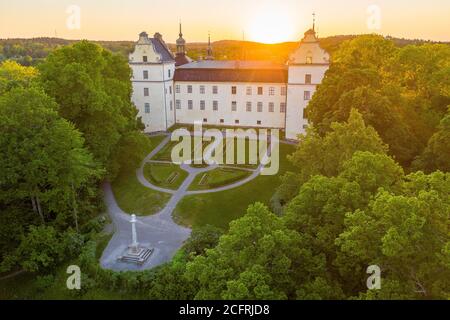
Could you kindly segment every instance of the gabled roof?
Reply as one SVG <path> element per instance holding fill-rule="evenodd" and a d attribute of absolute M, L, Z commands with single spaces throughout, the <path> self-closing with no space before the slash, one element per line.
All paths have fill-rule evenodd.
<path fill-rule="evenodd" d="M 162 62 L 172 62 L 175 60 L 172 54 L 165 44 L 162 40 L 155 38 L 149 38 L 149 39 L 153 45 L 153 48 L 154 46 L 156 52 L 161 55 L 161 58 Z"/>

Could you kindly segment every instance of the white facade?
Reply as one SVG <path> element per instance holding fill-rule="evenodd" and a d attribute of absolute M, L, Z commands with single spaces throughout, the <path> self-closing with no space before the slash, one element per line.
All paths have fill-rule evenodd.
<path fill-rule="evenodd" d="M 248 127 L 259 127 L 284 129 L 285 125 L 286 95 L 286 85 L 282 84 L 254 83 L 205 82 L 177 82 L 175 84 L 175 110 L 177 123 L 194 123 L 194 121 L 199 121 L 209 125 L 239 126 Z M 192 90 L 190 94 L 188 90 Z"/>
<path fill-rule="evenodd" d="M 246 127 L 279 128 L 285 130 L 287 139 L 297 139 L 298 134 L 304 133 L 308 123 L 304 116 L 304 110 L 315 91 L 318 84 L 320 84 L 329 66 L 329 55 L 321 48 L 313 30 L 309 30 L 297 49 L 291 55 L 287 65 L 274 66 L 270 63 L 227 61 L 204 61 L 188 63 L 175 68 L 174 56 L 168 50 L 159 34 L 150 40 L 145 33 L 141 34 L 135 50 L 130 56 L 130 63 L 133 73 L 133 101 L 145 126 L 145 132 L 165 131 L 176 123 L 189 124 L 200 121 L 208 125 Z"/>
<path fill-rule="evenodd" d="M 151 132 L 164 131 L 171 127 L 175 122 L 175 118 L 173 96 L 173 78 L 175 71 L 175 63 L 172 55 L 158 34 L 155 35 L 155 38 L 149 39 L 147 34 L 143 32 L 135 48 L 134 52 L 130 54 L 129 61 L 132 71 L 132 79 L 133 91 L 132 100 L 138 110 L 138 114 L 145 126 L 145 132 Z"/>

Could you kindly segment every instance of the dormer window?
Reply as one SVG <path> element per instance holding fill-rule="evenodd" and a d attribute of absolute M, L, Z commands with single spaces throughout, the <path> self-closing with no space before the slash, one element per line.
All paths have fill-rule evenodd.
<path fill-rule="evenodd" d="M 143 56 L 143 62 L 148 62 L 148 60 L 147 56 Z"/>

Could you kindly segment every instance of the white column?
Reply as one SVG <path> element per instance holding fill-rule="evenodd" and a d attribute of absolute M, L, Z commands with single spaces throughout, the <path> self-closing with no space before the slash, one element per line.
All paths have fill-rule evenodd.
<path fill-rule="evenodd" d="M 137 221 L 136 216 L 135 214 L 132 214 L 130 222 L 131 222 L 132 226 L 132 246 L 131 244 L 132 249 L 137 250 L 139 245 L 137 239 L 136 225 L 135 225 Z"/>

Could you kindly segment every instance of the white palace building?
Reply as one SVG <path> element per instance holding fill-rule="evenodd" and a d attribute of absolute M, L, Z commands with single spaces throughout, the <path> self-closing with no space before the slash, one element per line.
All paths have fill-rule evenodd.
<path fill-rule="evenodd" d="M 290 56 L 286 64 L 278 64 L 268 61 L 217 61 L 213 59 L 210 41 L 206 58 L 200 61 L 192 61 L 186 54 L 186 43 L 183 37 L 180 24 L 180 34 L 176 42 L 177 52 L 173 54 L 163 40 L 161 34 L 157 33 L 150 39 L 145 31 L 140 34 L 133 53 L 129 57 L 129 63 L 133 73 L 132 79 L 133 89 L 132 101 L 138 109 L 147 133 L 165 131 L 175 124 L 193 124 L 196 120 L 211 126 L 221 126 L 277 128 L 285 131 L 286 139 L 297 139 L 298 134 L 304 133 L 308 123 L 304 111 L 308 103 L 329 67 L 330 59 L 328 53 L 320 47 L 314 27 L 306 32 L 298 47 Z"/>

